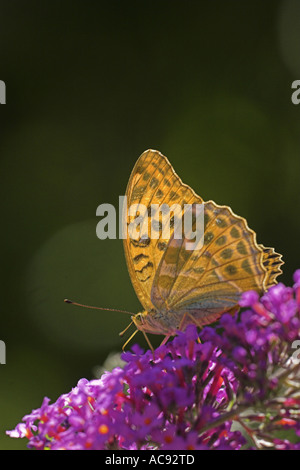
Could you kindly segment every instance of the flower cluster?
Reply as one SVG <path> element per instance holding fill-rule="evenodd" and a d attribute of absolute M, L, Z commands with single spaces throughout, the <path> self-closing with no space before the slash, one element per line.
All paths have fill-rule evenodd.
<path fill-rule="evenodd" d="M 232 372 L 239 385 L 237 391 L 233 410 L 237 415 L 236 419 L 247 433 L 251 443 L 259 448 L 267 447 L 300 449 L 299 439 L 300 433 L 300 269 L 293 274 L 295 283 L 292 289 L 285 286 L 281 283 L 271 288 L 260 299 L 256 292 L 252 291 L 246 292 L 240 300 L 240 306 L 247 308 L 243 312 L 234 316 L 226 314 L 221 317 L 218 331 L 207 326 L 200 335 L 202 341 L 210 343 L 223 350 L 218 359 L 218 363 Z M 282 435 L 282 428 L 289 437 L 299 443 L 294 444 L 287 440 L 280 440 L 276 435 Z"/>
<path fill-rule="evenodd" d="M 240 432 L 230 430 L 230 424 L 225 422 L 210 430 L 204 431 L 205 424 L 221 416 L 228 406 L 237 385 L 232 373 L 226 369 L 217 365 L 217 355 L 213 344 L 199 344 L 196 328 L 191 326 L 172 341 L 156 350 L 153 357 L 151 350 L 144 353 L 135 345 L 132 352 L 122 354 L 126 364 L 124 368 L 116 368 L 111 372 L 106 372 L 100 379 L 89 381 L 83 378 L 70 393 L 63 395 L 53 404 L 49 404 L 49 399 L 45 398 L 41 408 L 24 417 L 22 422 L 14 430 L 9 432 L 11 437 L 28 437 L 30 446 L 39 449 L 187 449 L 220 448 L 236 448 L 241 446 L 245 441 Z"/>
<path fill-rule="evenodd" d="M 23 418 L 14 430 L 7 432 L 12 437 L 28 437 L 28 447 L 39 449 L 189 449 L 229 449 L 252 448 L 299 449 L 300 421 L 300 361 L 293 346 L 298 339 L 300 351 L 300 270 L 294 276 L 295 284 L 293 289 L 278 283 L 260 298 L 255 292 L 247 292 L 241 297 L 240 305 L 246 309 L 233 315 L 224 314 L 216 328 L 207 327 L 202 330 L 199 336 L 195 327 L 191 325 L 171 341 L 152 352 L 143 352 L 136 344 L 130 352 L 123 353 L 124 367 L 104 373 L 100 379 L 91 380 L 81 379 L 70 393 L 60 396 L 56 402 L 51 404 L 49 399 L 45 398 L 41 407 Z"/>

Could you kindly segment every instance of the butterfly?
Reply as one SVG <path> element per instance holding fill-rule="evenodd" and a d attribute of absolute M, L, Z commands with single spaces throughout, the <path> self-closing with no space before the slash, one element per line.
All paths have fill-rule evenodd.
<path fill-rule="evenodd" d="M 146 237 L 132 238 L 128 236 L 123 239 L 127 266 L 134 289 L 143 308 L 142 312 L 132 315 L 132 323 L 137 328 L 124 346 L 128 343 L 137 331 L 141 331 L 152 349 L 147 333 L 165 335 L 163 343 L 191 324 L 201 327 L 214 322 L 224 313 L 237 311 L 241 293 L 250 290 L 254 290 L 261 294 L 276 282 L 277 276 L 281 273 L 282 257 L 272 249 L 257 243 L 255 232 L 250 229 L 245 219 L 234 214 L 230 207 L 219 205 L 210 200 L 206 202 L 187 185 L 183 183 L 166 157 L 156 150 L 146 150 L 138 159 L 131 174 L 126 190 L 127 204 L 147 207 L 149 213 L 153 204 L 177 204 L 182 209 L 181 214 L 173 214 L 173 226 L 170 222 L 170 236 L 162 239 L 162 234 L 156 238 Z M 182 217 L 187 203 L 193 207 L 197 204 L 204 204 L 204 229 L 202 247 L 196 250 L 186 250 L 188 234 L 179 239 L 174 236 L 174 217 Z M 129 226 L 131 219 L 127 215 L 125 222 Z"/>

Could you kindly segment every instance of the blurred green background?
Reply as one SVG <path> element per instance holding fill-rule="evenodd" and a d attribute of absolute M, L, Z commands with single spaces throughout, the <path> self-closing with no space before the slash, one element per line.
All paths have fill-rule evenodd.
<path fill-rule="evenodd" d="M 91 378 L 111 351 L 120 351 L 123 341 L 117 334 L 128 324 L 128 317 L 119 313 L 87 310 L 64 304 L 65 297 L 89 304 L 139 311 L 140 306 L 129 280 L 121 240 L 99 240 L 96 236 L 96 207 L 102 203 L 118 204 L 118 196 L 124 194 L 129 175 L 138 156 L 148 148 L 158 149 L 167 156 L 182 179 L 204 198 L 232 206 L 233 211 L 247 218 L 250 227 L 257 232 L 259 242 L 282 253 L 286 262 L 281 280 L 291 284 L 293 271 L 300 266 L 299 178 L 300 174 L 300 107 L 291 103 L 291 83 L 300 77 L 300 4 L 298 0 L 276 1 L 137 1 L 29 1 L 0 0 L 0 79 L 6 82 L 8 103 L 1 107 L 0 167 L 1 231 L 1 339 L 6 342 L 7 365 L 0 365 L 0 449 L 24 449 L 27 442 L 6 437 L 4 431 L 13 428 L 25 414 L 40 406 L 45 395 L 54 400 L 74 386 L 81 377 Z M 140 344 L 145 345 L 143 335 L 136 335 Z"/>

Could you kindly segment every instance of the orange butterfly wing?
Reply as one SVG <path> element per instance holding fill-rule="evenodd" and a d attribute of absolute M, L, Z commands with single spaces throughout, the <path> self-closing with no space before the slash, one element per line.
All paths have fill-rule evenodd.
<path fill-rule="evenodd" d="M 224 312 L 236 307 L 242 292 L 253 289 L 261 293 L 276 282 L 276 278 L 281 272 L 280 267 L 283 263 L 280 255 L 270 249 L 256 243 L 256 234 L 249 228 L 245 219 L 234 214 L 228 206 L 219 206 L 212 201 L 206 201 L 204 205 L 204 223 L 203 246 L 199 249 L 187 250 L 186 243 L 192 238 L 188 233 L 181 239 L 174 238 L 174 222 L 171 228 L 170 237 L 163 240 L 159 226 L 159 238 L 133 239 L 129 237 L 124 239 L 125 254 L 131 279 L 138 298 L 146 311 L 158 312 L 169 317 L 165 320 L 170 326 L 172 314 L 177 328 L 178 318 L 189 311 L 188 323 L 192 318 L 197 325 L 213 322 Z M 146 216 L 150 215 L 150 204 L 178 204 L 180 209 L 178 216 L 182 217 L 184 204 L 202 204 L 203 200 L 188 186 L 184 184 L 175 172 L 167 158 L 157 151 L 147 150 L 139 158 L 132 172 L 126 191 L 128 207 L 134 204 L 141 204 L 147 208 Z M 126 222 L 128 227 L 132 218 L 127 217 Z M 150 217 L 147 225 L 150 233 Z"/>

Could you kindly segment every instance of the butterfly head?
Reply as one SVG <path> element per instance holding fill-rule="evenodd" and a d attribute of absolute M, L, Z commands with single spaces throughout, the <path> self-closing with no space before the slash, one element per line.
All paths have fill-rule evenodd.
<path fill-rule="evenodd" d="M 144 332 L 157 334 L 157 323 L 154 318 L 154 316 L 150 313 L 152 312 L 144 311 L 136 314 L 132 316 L 132 320 L 134 323 L 137 329 Z"/>
<path fill-rule="evenodd" d="M 137 329 L 145 333 L 160 334 L 165 335 L 170 334 L 171 329 L 172 330 L 176 331 L 176 327 L 172 328 L 165 315 L 164 315 L 159 312 L 152 310 L 148 311 L 144 311 L 136 314 L 131 317 L 131 318 Z"/>
<path fill-rule="evenodd" d="M 143 328 L 147 322 L 147 316 L 148 312 L 146 311 L 142 311 L 144 312 L 140 312 L 132 316 L 131 318 L 138 330 L 143 330 Z"/>

